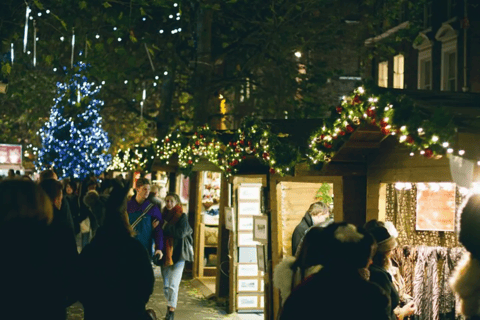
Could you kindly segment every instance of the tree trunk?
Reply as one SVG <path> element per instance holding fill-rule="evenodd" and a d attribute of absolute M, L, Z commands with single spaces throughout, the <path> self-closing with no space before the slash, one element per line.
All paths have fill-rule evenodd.
<path fill-rule="evenodd" d="M 211 32 L 213 11 L 203 3 L 198 6 L 197 11 L 197 59 L 195 71 L 194 93 L 195 117 L 194 121 L 196 125 L 202 125 L 208 123 L 209 118 L 212 114 L 210 103 L 213 93 L 211 92 L 211 82 L 213 70 L 211 46 L 212 46 L 212 36 Z"/>

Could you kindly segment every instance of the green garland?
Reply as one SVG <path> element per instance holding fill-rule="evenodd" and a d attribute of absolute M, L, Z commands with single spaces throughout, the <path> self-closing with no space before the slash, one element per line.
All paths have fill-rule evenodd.
<path fill-rule="evenodd" d="M 452 145 L 455 134 L 453 118 L 446 110 L 439 108 L 428 114 L 416 107 L 412 101 L 403 95 L 377 94 L 374 89 L 366 89 L 362 86 L 358 88 L 349 96 L 344 97 L 341 104 L 332 111 L 332 117 L 325 120 L 318 130 L 311 135 L 306 154 L 308 160 L 313 166 L 331 161 L 335 154 L 360 125 L 376 125 L 383 134 L 396 136 L 399 142 L 409 147 L 411 155 L 418 153 L 428 158 L 437 158 L 453 151 Z M 228 176 L 237 172 L 242 161 L 253 156 L 269 168 L 271 173 L 282 175 L 291 173 L 296 164 L 302 161 L 298 147 L 284 141 L 284 135 L 272 133 L 270 125 L 255 117 L 247 117 L 242 122 L 239 128 L 227 144 L 221 142 L 217 133 L 206 126 L 199 127 L 190 138 L 177 129 L 168 135 L 154 147 L 157 158 L 167 165 L 174 154 L 178 154 L 180 167 L 184 174 L 190 174 L 195 164 L 203 158 L 215 164 Z M 138 153 L 132 157 L 129 152 L 130 158 L 118 155 L 114 160 L 115 168 L 134 169 L 146 166 L 151 156 Z"/>

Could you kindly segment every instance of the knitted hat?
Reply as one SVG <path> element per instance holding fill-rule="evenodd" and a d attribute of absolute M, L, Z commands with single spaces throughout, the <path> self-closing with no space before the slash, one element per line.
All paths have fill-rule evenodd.
<path fill-rule="evenodd" d="M 459 227 L 459 240 L 467 250 L 471 253 L 474 258 L 480 260 L 480 194 L 474 194 L 467 198 L 460 209 L 461 213 Z"/>
<path fill-rule="evenodd" d="M 367 264 L 372 254 L 374 243 L 375 243 L 373 237 L 367 232 L 361 228 L 356 228 L 354 225 L 343 222 L 341 223 L 333 223 L 325 227 L 322 232 L 325 243 L 322 250 L 323 254 L 320 258 L 319 263 L 325 267 L 342 268 L 350 268 L 357 269 L 364 268 Z"/>
<path fill-rule="evenodd" d="M 365 229 L 373 236 L 377 243 L 377 252 L 387 252 L 393 250 L 397 245 L 396 237 L 398 237 L 398 233 L 393 223 L 389 222 L 384 222 L 375 220 L 371 220 L 365 224 Z"/>

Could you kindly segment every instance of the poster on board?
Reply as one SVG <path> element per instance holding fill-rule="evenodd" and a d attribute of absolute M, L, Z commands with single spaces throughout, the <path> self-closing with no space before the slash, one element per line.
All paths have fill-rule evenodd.
<path fill-rule="evenodd" d="M 455 231 L 455 220 L 456 204 L 455 193 L 456 191 L 455 184 L 449 183 L 417 183 L 417 197 L 416 220 L 416 230 L 421 231 Z"/>
<path fill-rule="evenodd" d="M 262 244 L 256 246 L 257 250 L 257 260 L 258 270 L 264 272 L 266 269 L 265 249 L 265 246 Z"/>
<path fill-rule="evenodd" d="M 238 214 L 241 215 L 260 215 L 261 211 L 260 202 L 239 202 L 238 207 Z"/>
<path fill-rule="evenodd" d="M 260 192 L 261 184 L 256 185 L 255 183 L 254 185 L 250 185 L 246 186 L 243 185 L 238 188 L 238 199 L 241 200 L 255 200 L 260 201 Z"/>
<path fill-rule="evenodd" d="M 234 231 L 234 209 L 231 207 L 226 207 L 225 210 L 225 228 L 231 231 Z"/>
<path fill-rule="evenodd" d="M 268 243 L 268 216 L 263 215 L 265 216 L 255 216 L 253 219 L 253 239 L 254 241 L 258 241 L 262 243 Z"/>

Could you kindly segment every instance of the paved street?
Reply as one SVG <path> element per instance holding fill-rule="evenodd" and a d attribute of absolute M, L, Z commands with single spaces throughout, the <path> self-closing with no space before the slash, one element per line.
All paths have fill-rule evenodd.
<path fill-rule="evenodd" d="M 263 320 L 263 315 L 253 314 L 241 314 L 243 315 L 234 314 L 228 315 L 226 312 L 216 305 L 215 301 L 204 298 L 202 294 L 191 284 L 191 280 L 182 280 L 177 309 L 175 313 L 175 319 L 178 320 L 228 319 L 233 320 Z M 147 308 L 151 308 L 156 311 L 158 319 L 163 319 L 166 309 L 166 302 L 163 293 L 163 283 L 159 268 L 155 268 L 155 275 L 156 279 L 154 291 L 151 297 Z M 83 310 L 80 303 L 77 303 L 68 309 L 68 320 L 79 320 L 83 319 Z"/>

